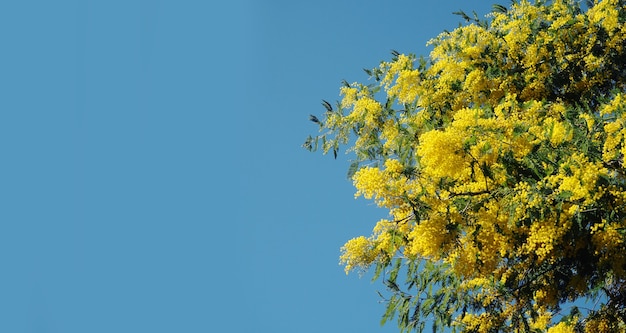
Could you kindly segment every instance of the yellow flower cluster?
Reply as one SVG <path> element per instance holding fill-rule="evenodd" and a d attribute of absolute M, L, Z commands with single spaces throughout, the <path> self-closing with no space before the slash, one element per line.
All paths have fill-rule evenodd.
<path fill-rule="evenodd" d="M 548 258 L 553 258 L 553 253 L 555 246 L 557 246 L 562 235 L 567 229 L 558 226 L 556 221 L 546 220 L 548 221 L 542 221 L 535 223 L 531 226 L 529 235 L 526 244 L 527 253 L 534 253 L 538 258 L 538 262 L 541 263 Z"/>
<path fill-rule="evenodd" d="M 558 299 L 557 291 L 554 285 L 542 285 L 539 289 L 535 291 L 534 297 L 533 297 L 536 303 L 534 304 L 554 305 L 557 303 Z M 545 305 L 543 308 L 545 311 Z"/>
<path fill-rule="evenodd" d="M 466 330 L 470 332 L 486 333 L 493 332 L 497 324 L 497 322 L 490 313 L 482 313 L 478 315 L 469 313 L 464 315 L 461 321 L 464 325 Z"/>
<path fill-rule="evenodd" d="M 603 160 L 606 162 L 610 162 L 614 160 L 618 160 L 626 165 L 626 144 L 624 139 L 626 136 L 626 99 L 621 92 L 620 94 L 615 95 L 613 99 L 602 107 L 600 111 L 600 115 L 610 120 L 605 123 L 604 127 L 607 137 L 603 147 Z"/>
<path fill-rule="evenodd" d="M 626 231 L 626 221 L 620 221 L 620 223 L 608 223 L 605 219 L 600 223 L 596 224 L 591 227 L 592 241 L 595 247 L 595 254 L 600 257 L 600 263 L 605 266 L 611 267 L 614 272 L 619 276 L 623 276 L 626 275 L 626 254 L 624 250 L 626 239 L 623 232 Z"/>
<path fill-rule="evenodd" d="M 619 8 L 624 6 L 619 1 L 615 0 L 606 0 L 600 2 L 590 9 L 588 13 L 588 16 L 592 24 L 599 25 L 603 27 L 606 31 L 611 32 L 615 30 L 620 27 L 619 20 Z"/>
<path fill-rule="evenodd" d="M 604 193 L 603 188 L 597 186 L 598 177 L 603 177 L 608 175 L 608 170 L 604 167 L 600 161 L 594 162 L 590 162 L 584 155 L 578 154 L 574 154 L 565 159 L 561 165 L 557 174 L 551 175 L 545 178 L 548 187 L 557 189 L 556 194 L 568 194 L 570 201 L 582 201 L 582 203 L 588 205 L 593 203 L 600 196 Z"/>
<path fill-rule="evenodd" d="M 406 253 L 411 256 L 420 256 L 437 260 L 442 258 L 442 249 L 452 238 L 450 232 L 442 231 L 441 225 L 446 223 L 445 216 L 437 215 L 426 220 L 420 221 L 420 224 L 414 227 L 409 234 L 410 242 L 406 250 Z"/>
<path fill-rule="evenodd" d="M 418 147 L 418 154 L 421 158 L 421 162 L 424 172 L 436 178 L 447 176 L 451 178 L 459 178 L 468 168 L 462 153 L 463 147 L 463 136 L 459 133 L 455 131 L 442 131 L 434 130 L 423 134 L 420 138 L 420 144 Z"/>
<path fill-rule="evenodd" d="M 565 322 L 561 322 L 551 327 L 547 330 L 547 333 L 575 333 L 574 326 L 569 324 Z"/>
<path fill-rule="evenodd" d="M 342 248 L 342 254 L 340 257 L 340 264 L 344 264 L 345 268 L 346 274 L 350 271 L 357 268 L 364 269 L 370 266 L 377 256 L 376 252 L 374 251 L 372 242 L 364 236 L 359 236 L 348 241 Z"/>
<path fill-rule="evenodd" d="M 402 175 L 403 167 L 401 163 L 396 160 L 390 160 L 385 161 L 385 169 L 381 169 L 374 167 L 365 167 L 360 169 L 354 174 L 353 178 L 354 186 L 358 189 L 355 194 L 355 198 L 362 196 L 367 199 L 374 199 L 379 206 L 391 209 L 406 206 L 405 197 L 421 188 L 418 182 L 411 181 Z"/>
<path fill-rule="evenodd" d="M 375 196 L 375 199 L 384 198 L 383 194 L 386 188 L 386 181 L 384 172 L 377 168 L 371 167 L 365 167 L 356 172 L 353 178 L 354 180 L 354 185 L 357 189 L 355 196 L 356 197 L 363 195 L 367 199 L 371 199 Z"/>
<path fill-rule="evenodd" d="M 552 313 L 549 312 L 544 309 L 541 309 L 540 314 L 535 319 L 531 321 L 530 326 L 530 328 L 536 331 L 545 331 L 549 324 L 551 323 L 552 319 Z"/>
<path fill-rule="evenodd" d="M 417 100 L 419 89 L 419 80 L 420 74 L 418 70 L 403 70 L 399 72 L 395 84 L 388 92 L 392 96 L 396 96 L 399 102 L 404 103 L 411 103 Z"/>
<path fill-rule="evenodd" d="M 380 68 L 386 72 L 381 84 L 388 88 L 399 73 L 403 71 L 413 69 L 413 59 L 407 55 L 401 54 L 395 61 L 390 63 L 386 62 L 381 63 Z"/>
<path fill-rule="evenodd" d="M 585 326 L 585 333 L 604 333 L 623 332 L 623 330 L 617 330 L 616 325 L 605 318 L 597 318 L 599 319 L 594 318 L 589 321 Z"/>

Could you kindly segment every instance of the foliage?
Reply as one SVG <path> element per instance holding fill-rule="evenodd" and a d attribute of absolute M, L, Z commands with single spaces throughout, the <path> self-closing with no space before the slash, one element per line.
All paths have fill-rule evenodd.
<path fill-rule="evenodd" d="M 393 52 L 393 59 L 365 72 L 373 78 L 369 84 L 344 82 L 336 108 L 324 101 L 325 116 L 310 118 L 320 126 L 321 135 L 307 138 L 306 149 L 337 153 L 341 145 L 348 145 L 356 157 L 348 172 L 357 190 L 356 195 L 371 199 L 389 211 L 389 218 L 377 222 L 371 236 L 352 239 L 344 245 L 340 259 L 347 271 L 373 268 L 390 292 L 383 321 L 397 317 L 402 331 L 423 331 L 427 322 L 433 329 L 474 332 L 575 332 L 626 331 L 626 296 L 626 0 L 604 0 L 584 5 L 568 0 L 514 2 L 509 8 L 497 5 L 485 22 L 459 12 L 467 23 L 428 42 L 434 47 L 428 59 Z M 563 310 L 564 305 L 581 299 L 596 303 L 595 308 Z"/>

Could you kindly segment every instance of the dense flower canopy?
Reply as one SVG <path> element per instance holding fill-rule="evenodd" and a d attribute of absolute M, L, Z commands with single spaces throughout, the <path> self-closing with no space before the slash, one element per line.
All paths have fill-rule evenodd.
<path fill-rule="evenodd" d="M 484 21 L 467 17 L 468 23 L 433 39 L 429 59 L 395 53 L 393 59 L 369 71 L 373 83 L 344 83 L 336 109 L 327 103 L 324 119 L 311 118 L 320 125 L 321 135 L 307 139 L 306 148 L 337 152 L 341 145 L 348 145 L 356 157 L 350 173 L 359 196 L 374 200 L 379 206 L 389 210 L 389 218 L 376 223 L 372 235 L 356 237 L 344 244 L 341 260 L 347 271 L 375 266 L 377 278 L 382 277 L 392 294 L 387 303 L 385 320 L 397 315 L 402 330 L 422 329 L 427 317 L 439 328 L 481 332 L 504 331 L 595 332 L 626 331 L 626 43 L 626 0 L 604 0 L 582 5 L 575 1 L 556 0 L 513 3 L 510 8 L 500 6 Z M 585 298 L 601 304 L 586 310 L 573 307 L 571 313 L 562 310 L 563 304 Z"/>

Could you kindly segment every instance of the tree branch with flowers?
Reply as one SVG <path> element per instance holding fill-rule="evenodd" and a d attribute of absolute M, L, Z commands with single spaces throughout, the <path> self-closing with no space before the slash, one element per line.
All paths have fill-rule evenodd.
<path fill-rule="evenodd" d="M 366 71 L 373 79 L 368 83 L 344 83 L 340 90 L 341 100 L 334 106 L 324 101 L 325 114 L 310 117 L 319 126 L 320 134 L 307 138 L 306 149 L 337 153 L 343 145 L 355 156 L 349 172 L 359 196 L 375 201 L 377 205 L 389 211 L 389 218 L 377 221 L 370 236 L 359 236 L 344 244 L 340 259 L 347 271 L 372 269 L 388 288 L 383 322 L 396 318 L 402 332 L 423 331 L 428 321 L 435 331 L 490 332 L 626 332 L 626 114 L 626 0 L 603 0 L 581 4 L 574 0 L 516 1 L 509 7 L 497 5 L 485 21 L 467 17 L 467 23 L 428 42 L 433 48 L 428 58 L 394 52 L 392 59 Z M 599 304 L 592 309 L 581 309 L 567 304 L 586 299 Z"/>

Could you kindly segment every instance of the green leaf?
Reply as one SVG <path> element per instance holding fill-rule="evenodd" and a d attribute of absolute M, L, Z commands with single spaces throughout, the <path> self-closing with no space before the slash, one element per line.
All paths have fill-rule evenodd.
<path fill-rule="evenodd" d="M 328 101 L 324 100 L 322 100 L 322 104 L 324 107 L 328 112 L 332 112 L 333 110 L 332 106 Z"/>
<path fill-rule="evenodd" d="M 313 151 L 312 140 L 314 139 L 309 135 L 305 141 L 302 146 L 307 150 L 309 151 Z"/>
<path fill-rule="evenodd" d="M 398 297 L 394 294 L 388 301 L 386 306 L 386 310 L 381 319 L 381 325 L 385 325 L 384 324 L 395 316 L 398 301 Z"/>
<path fill-rule="evenodd" d="M 309 117 L 310 121 L 315 122 L 313 123 L 321 124 L 320 120 L 314 115 L 311 114 Z"/>
<path fill-rule="evenodd" d="M 372 282 L 376 281 L 380 276 L 381 273 L 383 272 L 386 265 L 383 265 L 379 263 L 377 264 L 376 264 L 374 273 L 372 278 Z"/>
<path fill-rule="evenodd" d="M 460 10 L 459 11 L 453 12 L 452 13 L 452 14 L 460 16 L 467 22 L 471 21 L 471 19 L 464 11 Z"/>
<path fill-rule="evenodd" d="M 501 13 L 505 14 L 509 11 L 508 10 L 505 6 L 498 4 L 493 4 L 492 6 L 493 12 L 497 13 Z"/>

